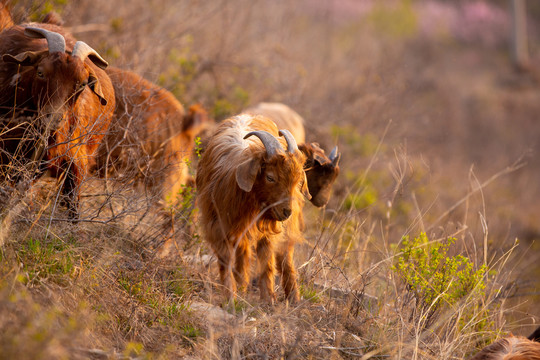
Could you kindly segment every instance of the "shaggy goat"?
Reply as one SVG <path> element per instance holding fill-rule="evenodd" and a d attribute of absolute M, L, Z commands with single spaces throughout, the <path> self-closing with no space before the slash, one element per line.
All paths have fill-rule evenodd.
<path fill-rule="evenodd" d="M 339 173 L 339 162 L 341 154 L 336 146 L 327 158 L 323 149 L 316 143 L 305 143 L 305 138 L 304 121 L 302 117 L 288 106 L 280 103 L 267 103 L 263 102 L 245 110 L 244 113 L 264 115 L 274 121 L 279 128 L 289 130 L 297 141 L 299 149 L 306 155 L 307 159 L 304 165 L 312 204 L 318 207 L 324 206 L 329 202 L 332 186 Z"/>
<path fill-rule="evenodd" d="M 97 164 L 101 174 L 109 170 L 114 170 L 118 173 L 134 177 L 147 185 L 153 195 L 162 194 L 164 199 L 176 196 L 183 185 L 193 182 L 187 164 L 194 147 L 196 135 L 211 123 L 205 111 L 200 105 L 191 105 L 187 114 L 180 102 L 168 91 L 146 80 L 133 72 L 109 67 L 107 71 L 111 79 L 115 92 L 116 104 L 115 115 L 108 132 L 98 151 Z"/>
<path fill-rule="evenodd" d="M 93 156 L 110 123 L 114 107 L 114 91 L 109 78 L 103 70 L 108 64 L 97 52 L 81 41 L 76 42 L 69 36 L 63 37 L 64 30 L 60 27 L 48 24 L 29 24 L 33 26 L 14 26 L 0 33 L 0 52 L 3 56 L 0 62 L 0 114 L 5 120 L 0 139 L 1 165 L 5 170 L 13 159 L 22 157 L 23 161 L 47 159 L 47 166 L 55 177 L 63 177 L 62 193 L 66 196 L 70 218 L 77 218 L 80 187 L 94 161 Z M 29 128 L 39 131 L 39 136 L 33 140 L 27 138 Z M 12 119 L 30 119 L 23 123 L 14 123 Z M 45 169 L 44 163 L 40 163 L 40 171 Z"/>
<path fill-rule="evenodd" d="M 540 360 L 540 343 L 521 337 L 510 336 L 510 337 L 503 338 L 485 347 L 471 358 L 468 360 Z"/>
<path fill-rule="evenodd" d="M 294 139 L 287 130 L 281 130 L 270 120 L 262 116 L 253 116 L 245 114 L 228 119 L 221 123 L 211 138 L 198 165 L 196 180 L 201 224 L 208 241 L 217 257 L 221 281 L 227 290 L 230 297 L 235 297 L 236 283 L 245 291 L 249 283 L 250 257 L 254 246 L 259 262 L 261 300 L 270 301 L 275 300 L 274 287 L 275 266 L 282 275 L 282 282 L 287 298 L 294 302 L 299 298 L 296 281 L 296 273 L 292 259 L 294 242 L 301 237 L 299 229 L 293 229 L 297 226 L 304 195 L 309 198 L 303 167 L 305 156 L 298 150 Z M 289 236 L 283 237 L 284 227 Z M 287 151 L 282 150 L 287 145 Z"/>

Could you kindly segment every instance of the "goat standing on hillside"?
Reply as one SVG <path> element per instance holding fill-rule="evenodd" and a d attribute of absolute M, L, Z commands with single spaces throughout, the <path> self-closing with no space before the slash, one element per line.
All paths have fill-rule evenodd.
<path fill-rule="evenodd" d="M 250 273 L 249 261 L 254 246 L 259 262 L 261 300 L 270 301 L 275 300 L 274 287 L 275 266 L 282 275 L 282 282 L 287 298 L 294 302 L 299 299 L 296 281 L 296 273 L 292 259 L 294 242 L 301 236 L 299 229 L 292 229 L 298 222 L 303 197 L 309 197 L 303 166 L 306 157 L 298 150 L 295 140 L 287 130 L 279 130 L 273 122 L 262 116 L 241 115 L 222 122 L 210 140 L 198 165 L 196 180 L 202 227 L 208 241 L 217 257 L 221 281 L 227 290 L 230 297 L 235 297 L 236 283 L 245 291 L 249 283 Z M 288 227 L 287 233 L 297 235 L 283 238 L 283 227 Z M 282 150 L 286 145 L 287 151 Z"/>
<path fill-rule="evenodd" d="M 0 54 L 4 54 L 0 63 L 0 113 L 5 121 L 0 138 L 0 167 L 4 177 L 9 171 L 13 161 L 29 162 L 34 161 L 40 162 L 44 156 L 48 161 L 47 166 L 55 177 L 63 177 L 62 191 L 66 197 L 70 218 L 77 218 L 80 187 L 94 160 L 94 154 L 110 123 L 114 107 L 114 91 L 109 78 L 103 70 L 108 64 L 97 52 L 81 41 L 75 43 L 70 36 L 65 37 L 60 34 L 65 31 L 60 27 L 48 24 L 30 24 L 34 27 L 14 26 L 0 33 Z M 34 129 L 41 133 L 39 137 L 28 140 L 28 129 Z M 12 121 L 24 118 L 30 121 L 18 123 Z M 40 171 L 45 168 L 41 162 Z M 69 42 L 66 48 L 66 38 Z"/>
<path fill-rule="evenodd" d="M 110 67 L 107 71 L 111 79 L 115 92 L 116 104 L 115 115 L 108 132 L 98 151 L 97 165 L 102 175 L 107 171 L 112 170 L 124 175 L 132 176 L 146 185 L 152 195 L 163 200 L 177 196 L 182 186 L 193 182 L 188 170 L 188 162 L 195 144 L 195 137 L 211 122 L 205 110 L 199 105 L 192 105 L 187 112 L 173 94 L 132 72 Z"/>

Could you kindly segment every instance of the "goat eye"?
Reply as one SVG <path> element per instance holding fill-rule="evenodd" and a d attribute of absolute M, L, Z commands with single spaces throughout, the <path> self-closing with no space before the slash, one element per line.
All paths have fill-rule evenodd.
<path fill-rule="evenodd" d="M 80 88 L 83 88 L 89 84 L 87 83 L 89 82 L 85 81 L 80 84 Z"/>
<path fill-rule="evenodd" d="M 275 182 L 275 180 L 272 176 L 268 175 L 266 175 L 266 180 L 269 182 Z"/>
<path fill-rule="evenodd" d="M 39 71 L 38 70 L 36 74 L 38 78 L 44 78 L 44 76 L 43 72 Z"/>

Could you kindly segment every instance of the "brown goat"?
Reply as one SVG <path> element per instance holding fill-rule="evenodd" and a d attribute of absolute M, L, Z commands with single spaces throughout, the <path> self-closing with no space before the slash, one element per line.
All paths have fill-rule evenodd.
<path fill-rule="evenodd" d="M 193 150 L 197 134 L 211 123 L 205 111 L 199 104 L 191 106 L 187 114 L 182 106 L 170 92 L 146 80 L 133 72 L 110 67 L 107 71 L 111 79 L 115 92 L 116 104 L 115 115 L 105 139 L 99 149 L 97 160 L 100 173 L 113 169 L 118 173 L 131 175 L 148 186 L 153 195 L 162 194 L 164 199 L 173 198 L 177 195 L 184 184 L 193 183 L 188 167 L 189 157 Z"/>
<path fill-rule="evenodd" d="M 306 174 L 312 204 L 318 207 L 324 206 L 329 202 L 332 186 L 339 173 L 339 161 L 341 156 L 336 146 L 327 158 L 324 151 L 317 143 L 305 143 L 305 137 L 304 120 L 299 114 L 286 105 L 279 103 L 267 103 L 263 102 L 256 105 L 245 110 L 244 113 L 264 115 L 274 121 L 279 129 L 286 129 L 290 131 L 299 145 L 299 149 L 305 154 L 307 158 L 304 166 Z"/>
<path fill-rule="evenodd" d="M 26 26 L 14 26 L 0 33 L 0 52 L 3 56 L 0 62 L 0 113 L 4 119 L 31 119 L 23 125 L 7 121 L 0 138 L 0 150 L 2 154 L 2 166 L 6 165 L 7 158 L 21 156 L 27 160 L 38 160 L 44 157 L 48 160 L 41 168 L 49 167 L 54 177 L 63 177 L 62 191 L 67 197 L 67 202 L 70 218 L 77 218 L 80 187 L 94 160 L 94 154 L 109 125 L 114 110 L 114 91 L 109 78 L 103 70 L 108 64 L 97 52 L 81 41 L 75 42 L 69 35 L 63 36 L 64 30 L 58 26 L 47 24 L 30 24 Z M 41 134 L 37 139 L 16 138 L 22 133 L 26 134 L 25 126 L 35 129 Z M 26 154 L 19 154 L 20 148 L 28 150 Z"/>
<path fill-rule="evenodd" d="M 231 298 L 235 296 L 236 284 L 245 291 L 249 283 L 250 273 L 249 261 L 254 246 L 259 262 L 261 300 L 271 301 L 275 300 L 274 287 L 275 266 L 282 276 L 282 282 L 286 296 L 293 302 L 299 299 L 296 281 L 296 273 L 293 262 L 293 248 L 295 241 L 302 237 L 297 227 L 304 195 L 309 197 L 303 166 L 306 157 L 297 149 L 296 141 L 287 130 L 281 130 L 270 120 L 262 116 L 253 116 L 244 114 L 222 121 L 211 138 L 198 165 L 196 180 L 201 224 L 208 241 L 217 257 L 221 281 Z M 289 236 L 282 236 L 285 229 Z M 285 145 L 288 151 L 282 150 Z"/>
<path fill-rule="evenodd" d="M 471 358 L 468 360 L 540 360 L 540 343 L 521 337 L 510 336 L 510 337 L 503 338 L 485 347 Z"/>

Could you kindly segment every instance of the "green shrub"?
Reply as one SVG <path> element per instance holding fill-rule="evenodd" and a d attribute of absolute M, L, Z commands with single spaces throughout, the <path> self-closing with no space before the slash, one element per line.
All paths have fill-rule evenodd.
<path fill-rule="evenodd" d="M 451 245 L 455 243 L 455 238 L 449 238 L 441 242 L 430 242 L 426 234 L 422 233 L 411 241 L 408 236 L 403 237 L 398 255 L 392 269 L 405 284 L 407 288 L 417 300 L 417 306 L 424 311 L 428 319 L 440 308 L 445 305 L 452 305 L 469 295 L 484 296 L 485 284 L 484 279 L 488 266 L 483 265 L 475 271 L 473 262 L 463 255 L 449 256 L 448 251 Z"/>

